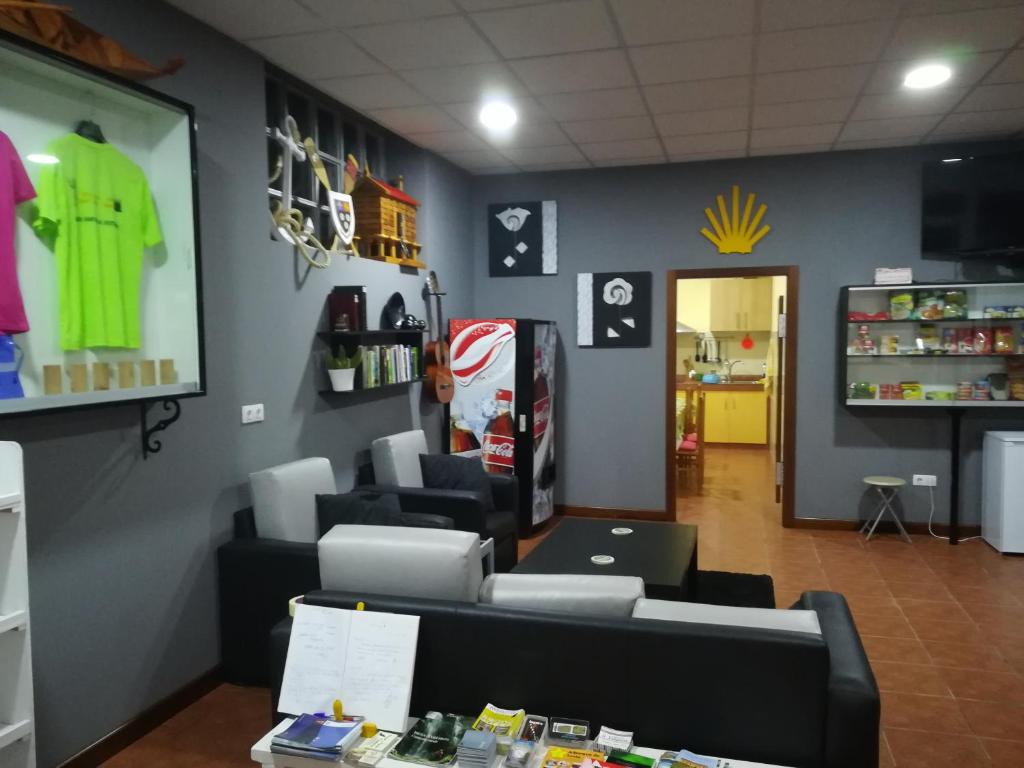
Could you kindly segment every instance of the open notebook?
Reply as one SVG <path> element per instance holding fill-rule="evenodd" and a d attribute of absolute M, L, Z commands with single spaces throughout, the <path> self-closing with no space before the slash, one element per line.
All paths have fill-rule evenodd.
<path fill-rule="evenodd" d="M 420 617 L 387 613 L 357 611 L 298 604 L 293 622 L 278 708 L 281 712 L 296 715 L 304 713 L 331 712 L 333 701 L 340 698 L 347 714 L 361 715 L 384 730 L 405 732 L 410 704 Z"/>

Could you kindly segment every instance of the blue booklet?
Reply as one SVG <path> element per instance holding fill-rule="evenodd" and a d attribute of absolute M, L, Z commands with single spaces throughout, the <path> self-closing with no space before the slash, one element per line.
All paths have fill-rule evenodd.
<path fill-rule="evenodd" d="M 271 743 L 271 751 L 288 754 L 305 754 L 312 757 L 321 756 L 331 757 L 339 755 L 359 736 L 363 717 L 346 717 L 339 721 L 332 718 L 320 715 L 302 714 L 287 729 L 273 737 Z"/>

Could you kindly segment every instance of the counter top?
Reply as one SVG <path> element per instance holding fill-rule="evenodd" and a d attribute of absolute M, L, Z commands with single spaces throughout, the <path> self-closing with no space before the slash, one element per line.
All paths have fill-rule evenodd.
<path fill-rule="evenodd" d="M 729 382 L 725 383 L 714 384 L 702 383 L 701 386 L 704 391 L 746 391 L 761 392 L 765 390 L 765 386 L 763 383 L 745 382 Z"/>

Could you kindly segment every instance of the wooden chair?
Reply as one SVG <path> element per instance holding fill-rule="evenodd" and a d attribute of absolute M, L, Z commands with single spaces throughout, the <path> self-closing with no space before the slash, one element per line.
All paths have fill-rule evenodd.
<path fill-rule="evenodd" d="M 702 490 L 704 475 L 704 394 L 699 384 L 684 385 L 685 401 L 682 411 L 682 435 L 696 434 L 696 447 L 689 449 L 680 449 L 677 442 L 676 459 L 677 480 L 685 483 L 688 488 L 695 489 L 698 493 Z"/>

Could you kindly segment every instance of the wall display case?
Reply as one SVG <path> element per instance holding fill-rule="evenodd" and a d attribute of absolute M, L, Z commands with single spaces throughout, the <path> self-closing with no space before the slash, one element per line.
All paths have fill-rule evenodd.
<path fill-rule="evenodd" d="M 849 407 L 874 406 L 965 408 L 1024 408 L 1024 282 L 997 283 L 948 283 L 901 286 L 852 286 L 843 289 L 841 305 L 841 400 Z"/>
<path fill-rule="evenodd" d="M 4 80 L 0 111 L 0 353 L 0 415 L 132 401 L 176 399 L 205 393 L 194 115 L 189 105 L 7 36 L 0 36 L 0 66 Z"/>

